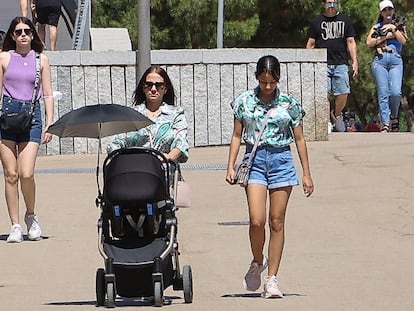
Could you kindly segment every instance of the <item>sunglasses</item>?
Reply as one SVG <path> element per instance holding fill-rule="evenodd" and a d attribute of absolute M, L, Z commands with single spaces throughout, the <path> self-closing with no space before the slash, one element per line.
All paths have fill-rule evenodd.
<path fill-rule="evenodd" d="M 145 81 L 144 83 L 144 87 L 150 89 L 152 89 L 154 85 L 158 91 L 159 90 L 163 88 L 164 88 L 164 82 L 159 82 Z"/>
<path fill-rule="evenodd" d="M 329 8 L 331 7 L 334 8 L 338 7 L 338 2 L 326 2 L 326 7 Z"/>
<path fill-rule="evenodd" d="M 25 28 L 21 29 L 15 29 L 14 34 L 18 36 L 21 36 L 24 31 L 25 35 L 30 36 L 32 34 L 32 30 L 29 28 Z"/>
<path fill-rule="evenodd" d="M 386 11 L 390 11 L 394 9 L 391 7 L 387 7 L 383 9 L 382 12 Z"/>

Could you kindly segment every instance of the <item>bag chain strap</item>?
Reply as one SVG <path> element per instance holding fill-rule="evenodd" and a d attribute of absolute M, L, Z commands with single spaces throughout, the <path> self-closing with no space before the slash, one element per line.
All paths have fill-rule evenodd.
<path fill-rule="evenodd" d="M 265 129 L 267 125 L 268 117 L 269 119 L 270 111 L 274 108 L 270 108 L 267 112 L 264 121 L 263 126 L 262 126 L 258 136 L 257 140 L 256 140 L 246 164 L 249 168 L 250 167 L 252 162 L 255 155 L 256 150 L 258 146 L 260 140 Z"/>
<path fill-rule="evenodd" d="M 34 111 L 35 104 L 37 95 L 38 94 L 40 77 L 40 54 L 36 52 L 36 75 L 34 84 L 34 88 L 32 98 L 32 103 L 30 113 L 33 113 Z"/>

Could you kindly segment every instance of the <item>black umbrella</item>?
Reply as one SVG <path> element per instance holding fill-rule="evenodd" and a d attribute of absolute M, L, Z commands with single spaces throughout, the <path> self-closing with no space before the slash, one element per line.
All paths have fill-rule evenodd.
<path fill-rule="evenodd" d="M 120 105 L 112 104 L 96 105 L 92 105 L 79 108 L 65 114 L 52 125 L 48 128 L 47 132 L 62 137 L 82 137 L 95 138 L 99 139 L 108 136 L 131 131 L 136 131 L 153 123 L 152 121 L 132 108 Z"/>
<path fill-rule="evenodd" d="M 153 123 L 150 119 L 133 109 L 125 106 L 114 104 L 99 104 L 97 105 L 92 105 L 79 108 L 67 113 L 60 118 L 48 128 L 47 132 L 62 137 L 82 137 L 95 138 L 99 139 L 98 154 L 98 162 L 96 170 L 96 177 L 98 188 L 98 194 L 101 195 L 99 184 L 99 156 L 101 152 L 101 138 L 125 132 L 136 131 Z"/>

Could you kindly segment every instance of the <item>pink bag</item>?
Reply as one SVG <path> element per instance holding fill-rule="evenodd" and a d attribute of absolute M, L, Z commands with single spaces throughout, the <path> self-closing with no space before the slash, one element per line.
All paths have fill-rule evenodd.
<path fill-rule="evenodd" d="M 182 207 L 190 207 L 191 205 L 191 196 L 190 185 L 185 181 L 181 172 L 180 165 L 176 162 L 174 161 L 176 169 L 175 170 L 174 175 L 175 173 L 174 180 L 174 198 L 175 204 L 177 208 Z"/>
<path fill-rule="evenodd" d="M 189 184 L 186 181 L 182 180 L 177 182 L 176 207 L 190 207 L 191 205 L 191 193 Z"/>

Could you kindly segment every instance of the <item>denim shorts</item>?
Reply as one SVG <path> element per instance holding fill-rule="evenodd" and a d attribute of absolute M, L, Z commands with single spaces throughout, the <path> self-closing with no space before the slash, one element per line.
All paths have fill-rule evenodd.
<path fill-rule="evenodd" d="M 40 106 L 39 101 L 36 101 L 35 105 L 33 121 L 32 126 L 29 132 L 20 134 L 9 133 L 4 131 L 0 131 L 0 139 L 13 141 L 17 143 L 26 142 L 35 142 L 40 144 L 41 140 L 42 128 L 42 123 Z M 29 101 L 22 101 L 3 96 L 3 101 L 1 111 L 8 112 L 30 111 L 32 103 Z"/>
<path fill-rule="evenodd" d="M 256 151 L 256 154 L 252 162 L 248 183 L 249 184 L 260 184 L 265 186 L 269 189 L 272 189 L 290 186 L 295 186 L 299 184 L 295 167 L 291 151 L 289 146 L 285 147 L 279 147 L 259 146 Z M 246 146 L 246 152 L 243 159 L 246 162 L 251 152 L 252 146 Z"/>
<path fill-rule="evenodd" d="M 342 94 L 350 94 L 350 86 L 348 69 L 348 65 L 342 64 L 344 65 L 327 65 L 327 89 L 328 93 L 332 93 L 336 96 Z"/>

